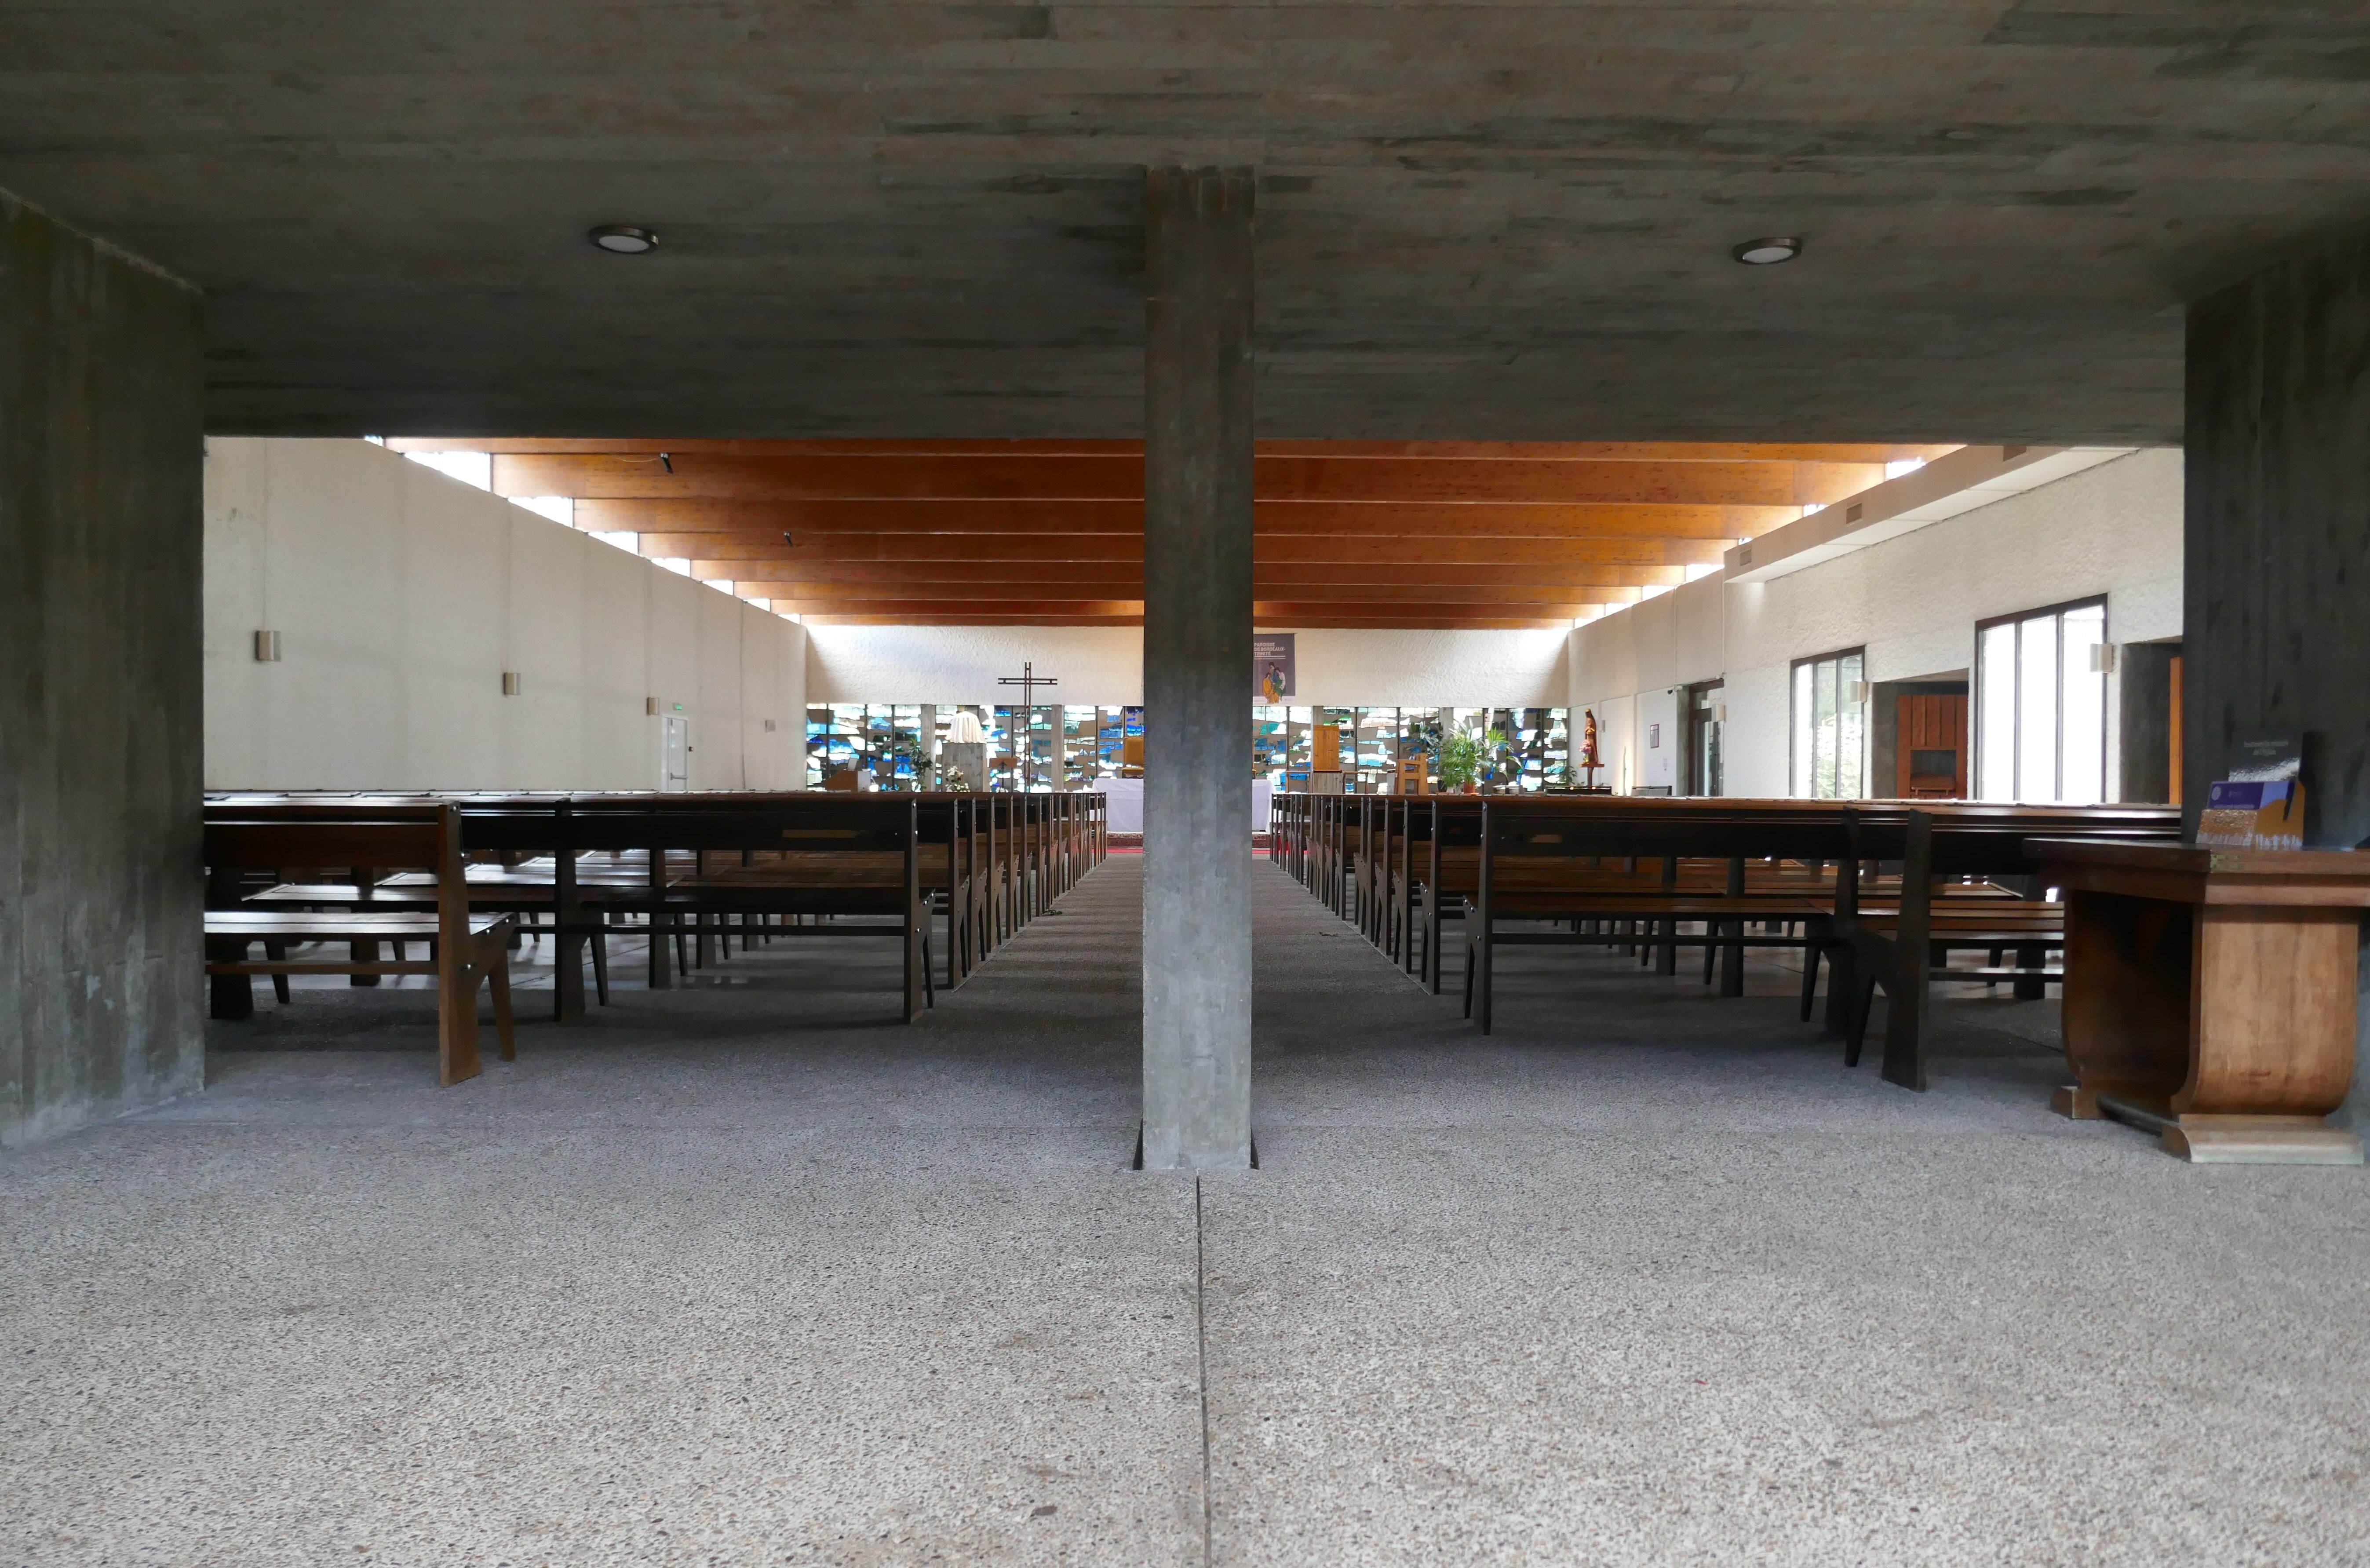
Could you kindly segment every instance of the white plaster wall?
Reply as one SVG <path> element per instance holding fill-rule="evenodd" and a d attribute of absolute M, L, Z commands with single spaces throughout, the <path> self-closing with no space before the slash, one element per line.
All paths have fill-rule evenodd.
<path fill-rule="evenodd" d="M 804 628 L 364 442 L 217 439 L 208 443 L 206 493 L 206 780 L 210 789 L 650 789 L 657 782 L 659 720 L 646 713 L 648 698 L 684 703 L 693 722 L 695 788 L 797 787 L 803 782 Z M 281 631 L 282 661 L 259 664 L 251 656 L 254 631 Z M 501 695 L 502 671 L 521 673 L 521 696 Z"/>
<path fill-rule="evenodd" d="M 814 702 L 995 704 L 1018 702 L 1018 688 L 999 687 L 997 677 L 1021 675 L 1025 661 L 1061 683 L 1039 699 L 1086 706 L 1122 707 L 1141 704 L 1141 632 L 1135 628 L 1090 627 L 817 625 L 808 628 L 808 700 Z"/>
<path fill-rule="evenodd" d="M 1634 747 L 1632 698 L 1641 692 L 1724 677 L 1726 788 L 1732 796 L 1778 796 L 1788 792 L 1789 669 L 1793 660 L 1864 645 L 1872 683 L 1969 670 L 1977 620 L 2105 594 L 2109 640 L 2120 643 L 2179 637 L 2181 630 L 2182 476 L 2179 451 L 2149 449 L 1766 583 L 1734 584 L 1708 577 L 1571 632 L 1570 706 L 1598 709 L 1601 754 L 1611 767 L 1617 744 Z M 2118 778 L 2116 684 L 2110 682 L 2108 778 Z"/>
<path fill-rule="evenodd" d="M 1558 630 L 1316 629 L 1296 632 L 1299 705 L 1443 707 L 1561 706 L 1568 692 L 1568 633 Z"/>
<path fill-rule="evenodd" d="M 1019 674 L 1024 659 L 1060 679 L 1058 700 L 1080 705 L 1125 706 L 1141 703 L 1142 633 L 1133 628 L 816 626 L 809 628 L 809 694 L 813 701 L 998 703 L 1017 700 L 1017 691 L 996 686 L 996 676 Z M 1296 704 L 1340 706 L 1559 706 L 1569 689 L 1567 633 L 1559 631 L 1466 630 L 1462 631 L 1298 629 Z"/>

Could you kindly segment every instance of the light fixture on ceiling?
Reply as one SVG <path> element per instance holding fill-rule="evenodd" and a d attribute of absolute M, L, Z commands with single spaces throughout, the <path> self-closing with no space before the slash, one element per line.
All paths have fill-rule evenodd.
<path fill-rule="evenodd" d="M 606 225 L 594 227 L 588 232 L 588 239 L 598 248 L 613 253 L 632 255 L 647 253 L 655 249 L 659 242 L 656 233 L 645 228 L 626 225 Z"/>
<path fill-rule="evenodd" d="M 1802 240 L 1797 236 L 1768 236 L 1749 240 L 1734 247 L 1731 253 L 1734 259 L 1746 265 L 1762 266 L 1779 264 L 1794 259 L 1802 250 Z"/>

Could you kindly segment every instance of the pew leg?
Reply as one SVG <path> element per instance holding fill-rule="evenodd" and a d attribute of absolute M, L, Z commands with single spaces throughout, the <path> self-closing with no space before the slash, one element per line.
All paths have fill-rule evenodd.
<path fill-rule="evenodd" d="M 350 943 L 350 957 L 356 963 L 375 962 L 379 956 L 378 943 L 374 940 L 362 940 Z M 375 974 L 356 974 L 348 975 L 349 986 L 358 987 L 377 987 L 385 977 Z M 284 990 L 284 977 L 275 976 L 275 993 Z"/>
<path fill-rule="evenodd" d="M 1824 1025 L 1825 1032 L 1832 1036 L 1846 1036 L 1849 1029 L 1851 998 L 1860 963 L 1849 942 L 1830 940 L 1824 944 L 1829 972 Z"/>
<path fill-rule="evenodd" d="M 668 934 L 662 915 L 654 909 L 647 917 L 645 928 L 648 935 L 647 954 L 649 973 L 648 984 L 650 990 L 663 990 L 673 988 L 673 975 L 671 964 Z"/>
<path fill-rule="evenodd" d="M 254 1010 L 251 977 L 242 974 L 215 974 L 209 976 L 209 1016 L 214 1020 L 237 1020 L 252 1018 Z M 236 939 L 213 939 L 206 943 L 207 958 L 215 963 L 244 963 L 247 959 L 250 943 Z"/>
<path fill-rule="evenodd" d="M 1463 1016 L 1469 1020 L 1473 1017 L 1476 960 L 1476 952 L 1468 932 L 1465 945 L 1463 987 Z"/>
<path fill-rule="evenodd" d="M 1847 1027 L 1845 1066 L 1855 1068 L 1860 1061 L 1878 980 L 1874 966 L 1862 961 L 1855 964 L 1851 977 Z"/>
<path fill-rule="evenodd" d="M 606 924 L 604 916 L 595 915 L 592 918 L 593 930 L 588 941 L 592 958 L 597 1001 L 603 1007 L 610 1004 L 606 943 L 605 939 Z"/>
<path fill-rule="evenodd" d="M 1478 956 L 1473 965 L 1473 1012 L 1482 1035 L 1491 1034 L 1493 1022 L 1494 955 L 1492 946 L 1494 917 L 1486 917 L 1480 910 L 1467 908 L 1468 949 Z"/>
<path fill-rule="evenodd" d="M 1426 928 L 1423 960 L 1428 976 L 1430 994 L 1436 996 L 1442 993 L 1441 930 L 1442 917 L 1439 894 L 1435 889 L 1427 892 Z"/>
<path fill-rule="evenodd" d="M 554 1021 L 569 1021 L 583 1015 L 583 968 L 586 957 L 586 941 L 581 934 L 570 934 L 563 929 L 563 916 L 556 909 L 553 917 Z"/>
<path fill-rule="evenodd" d="M 502 1059 L 509 1062 L 516 1060 L 515 1024 L 510 984 L 510 967 L 508 951 L 497 951 L 492 956 L 489 976 L 497 1035 Z M 474 1015 L 474 996 L 471 1009 Z"/>
<path fill-rule="evenodd" d="M 1916 1091 L 1924 1091 L 1927 1086 L 1924 1048 L 1931 986 L 1926 961 L 1926 943 L 1904 944 L 1895 951 L 1895 978 L 1886 986 L 1888 1018 L 1881 1068 L 1885 1080 Z"/>
<path fill-rule="evenodd" d="M 478 1021 L 476 998 L 477 971 L 468 963 L 469 953 L 465 951 L 440 954 L 438 1012 L 440 1048 L 440 1085 L 447 1087 L 478 1075 L 481 1070 Z"/>
<path fill-rule="evenodd" d="M 1821 951 L 1818 942 L 1813 939 L 1806 941 L 1803 951 L 1803 963 L 1800 1002 L 1800 1020 L 1807 1024 L 1812 1018 Z"/>
<path fill-rule="evenodd" d="M 1744 993 L 1744 946 L 1743 940 L 1744 921 L 1739 919 L 1723 922 L 1723 934 L 1733 939 L 1722 944 L 1720 951 L 1720 995 L 1724 997 L 1742 997 Z"/>
<path fill-rule="evenodd" d="M 2037 1000 L 2046 997 L 2046 981 L 2037 974 L 2021 976 L 2014 982 L 2013 997 L 2019 1000 Z M 2044 946 L 2036 944 L 2020 944 L 2017 949 L 2017 963 L 2019 968 L 2038 971 L 2046 964 L 2046 950 Z"/>
<path fill-rule="evenodd" d="M 1657 952 L 1656 971 L 1658 974 L 1674 977 L 1677 972 L 1678 945 L 1676 940 L 1680 922 L 1674 917 L 1662 921 L 1662 928 L 1664 939 Z"/>
<path fill-rule="evenodd" d="M 283 1007 L 291 1002 L 289 975 L 282 974 L 273 974 L 270 978 L 276 1001 Z M 263 944 L 267 959 L 274 963 L 287 961 L 286 944 L 268 941 Z"/>
<path fill-rule="evenodd" d="M 697 967 L 703 969 L 712 968 L 717 961 L 715 931 L 716 917 L 703 911 L 696 917 L 696 951 Z"/>
<path fill-rule="evenodd" d="M 1702 983 L 1706 985 L 1711 984 L 1714 974 L 1715 947 L 1708 940 L 1704 948 L 1704 959 Z M 1706 936 L 1710 935 L 1710 926 L 1707 923 Z"/>

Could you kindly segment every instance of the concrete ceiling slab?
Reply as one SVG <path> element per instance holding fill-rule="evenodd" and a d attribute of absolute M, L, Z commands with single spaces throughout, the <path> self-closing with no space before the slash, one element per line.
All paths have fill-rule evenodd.
<path fill-rule="evenodd" d="M 553 4 L 541 0 L 324 5 L 288 0 L 0 4 L 0 184 L 208 290 L 213 422 L 224 432 L 1128 437 L 1140 432 L 1140 166 L 1168 160 L 1260 167 L 1260 428 L 1306 438 L 2160 443 L 2179 438 L 2182 304 L 2370 208 L 2370 10 L 2306 4 L 1778 0 L 1736 5 Z M 1736 265 L 1729 248 L 1764 234 L 1802 235 L 1804 255 L 1775 269 Z M 609 221 L 658 229 L 657 254 L 615 258 L 583 237 Z"/>

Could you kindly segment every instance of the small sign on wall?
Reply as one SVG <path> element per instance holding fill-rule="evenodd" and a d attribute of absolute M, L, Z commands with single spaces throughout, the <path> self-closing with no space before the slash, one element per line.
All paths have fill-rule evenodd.
<path fill-rule="evenodd" d="M 1254 635 L 1252 643 L 1255 703 L 1272 704 L 1284 702 L 1296 695 L 1296 634 L 1291 633 Z"/>
<path fill-rule="evenodd" d="M 1660 748 L 1662 742 L 1662 725 L 1658 722 L 1648 724 L 1649 748 Z"/>

